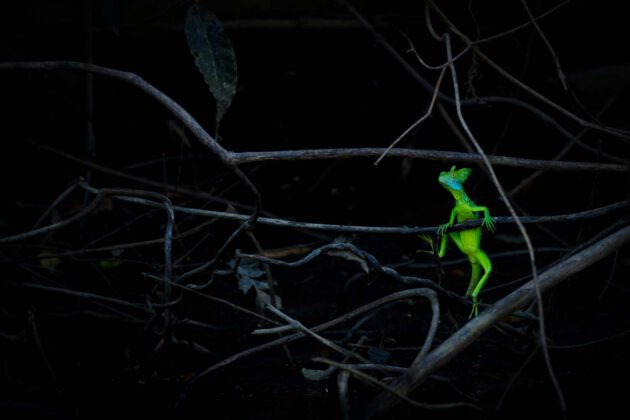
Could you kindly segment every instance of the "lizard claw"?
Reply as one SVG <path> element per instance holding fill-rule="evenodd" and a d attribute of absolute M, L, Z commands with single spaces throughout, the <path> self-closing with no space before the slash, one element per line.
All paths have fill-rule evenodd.
<path fill-rule="evenodd" d="M 496 228 L 495 222 L 493 218 L 489 216 L 483 218 L 482 226 L 486 228 L 489 231 L 493 232 L 497 229 Z"/>
<path fill-rule="evenodd" d="M 472 297 L 473 304 L 472 309 L 469 315 L 468 319 L 471 319 L 477 316 L 478 314 L 478 302 L 476 297 Z"/>
<path fill-rule="evenodd" d="M 445 234 L 446 229 L 453 225 L 447 223 L 440 225 L 439 226 L 437 230 L 438 235 L 442 236 L 443 235 Z"/>

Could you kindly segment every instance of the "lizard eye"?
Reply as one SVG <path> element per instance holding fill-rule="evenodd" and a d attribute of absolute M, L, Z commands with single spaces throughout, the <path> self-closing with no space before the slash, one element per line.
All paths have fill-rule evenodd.
<path fill-rule="evenodd" d="M 451 177 L 454 178 L 455 177 L 455 173 L 451 173 Z"/>

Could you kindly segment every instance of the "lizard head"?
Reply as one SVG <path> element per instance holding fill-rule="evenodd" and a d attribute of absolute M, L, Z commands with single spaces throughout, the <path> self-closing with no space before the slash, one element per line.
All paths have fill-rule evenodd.
<path fill-rule="evenodd" d="M 462 168 L 457 171 L 456 166 L 452 166 L 450 170 L 446 172 L 441 172 L 438 179 L 440 184 L 445 188 L 451 192 L 456 191 L 463 191 L 463 184 L 472 172 L 471 168 Z"/>

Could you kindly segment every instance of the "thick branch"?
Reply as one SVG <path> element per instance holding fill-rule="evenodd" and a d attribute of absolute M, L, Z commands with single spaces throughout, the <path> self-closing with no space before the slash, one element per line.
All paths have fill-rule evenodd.
<path fill-rule="evenodd" d="M 511 313 L 532 301 L 535 297 L 535 288 L 531 281 L 500 300 L 466 324 L 418 363 L 411 366 L 408 372 L 395 383 L 394 389 L 406 395 L 421 384 L 433 373 L 464 350 L 485 332 Z M 630 241 L 630 226 L 626 226 L 561 263 L 541 273 L 538 280 L 541 290 L 546 291 L 609 255 Z M 367 408 L 366 417 L 370 417 L 376 414 L 386 411 L 398 402 L 397 398 L 388 393 L 379 395 Z"/>

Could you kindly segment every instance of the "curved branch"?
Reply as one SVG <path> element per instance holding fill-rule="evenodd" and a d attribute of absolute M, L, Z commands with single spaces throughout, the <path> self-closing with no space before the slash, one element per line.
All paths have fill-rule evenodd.
<path fill-rule="evenodd" d="M 355 260 L 360 263 L 364 271 L 372 270 L 375 272 L 388 276 L 402 283 L 429 288 L 441 294 L 461 301 L 461 297 L 449 291 L 444 289 L 431 280 L 418 277 L 401 276 L 397 271 L 391 268 L 382 266 L 376 257 L 350 243 L 335 243 L 328 244 L 313 250 L 309 254 L 298 260 L 289 262 L 271 258 L 260 255 L 244 254 L 237 250 L 236 257 L 254 260 L 269 264 L 291 268 L 300 267 L 310 262 L 325 253 L 329 255 Z"/>
<path fill-rule="evenodd" d="M 394 293 L 357 308 L 341 316 L 309 329 L 313 332 L 319 332 L 345 322 L 364 313 L 372 311 L 382 305 L 399 300 L 418 298 L 422 297 L 426 298 L 431 302 L 432 308 L 435 308 L 437 297 L 435 292 L 429 289 L 423 288 L 405 290 Z M 181 393 L 177 405 L 181 404 L 186 397 L 191 387 L 200 379 L 212 372 L 243 358 L 259 352 L 268 349 L 294 341 L 305 336 L 301 331 L 293 334 L 276 339 L 233 355 L 209 367 L 188 382 Z M 431 335 L 429 343 L 434 339 Z M 429 341 L 429 335 L 425 341 Z M 433 329 L 428 332 L 432 333 Z"/>
<path fill-rule="evenodd" d="M 113 78 L 130 84 L 138 88 L 156 100 L 168 109 L 179 120 L 208 148 L 220 159 L 222 163 L 229 166 L 232 165 L 229 154 L 223 147 L 219 145 L 213 137 L 179 104 L 139 76 L 137 74 L 86 63 L 70 61 L 37 61 L 33 62 L 10 62 L 0 63 L 0 70 L 70 70 L 87 72 Z"/>
<path fill-rule="evenodd" d="M 215 155 L 226 166 L 232 169 L 254 195 L 255 201 L 255 208 L 250 218 L 250 223 L 255 223 L 260 211 L 261 196 L 257 188 L 236 165 L 232 158 L 231 153 L 225 149 L 180 105 L 168 96 L 136 74 L 87 63 L 68 61 L 41 61 L 39 62 L 12 62 L 0 63 L 0 70 L 64 70 L 83 71 L 113 78 L 130 84 L 144 92 L 164 106 L 193 133 L 195 137 Z"/>

